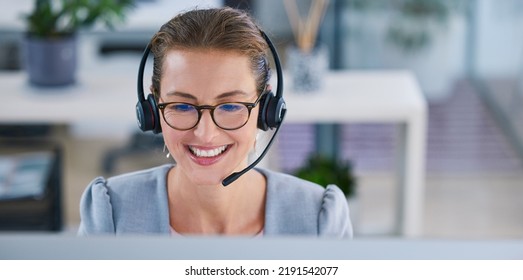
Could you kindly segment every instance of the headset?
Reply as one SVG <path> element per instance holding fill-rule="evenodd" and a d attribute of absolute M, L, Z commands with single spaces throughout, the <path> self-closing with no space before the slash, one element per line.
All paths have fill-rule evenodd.
<path fill-rule="evenodd" d="M 233 173 L 223 180 L 222 185 L 226 186 L 233 182 L 260 162 L 267 152 L 280 128 L 287 110 L 285 101 L 283 97 L 283 76 L 282 69 L 278 54 L 275 47 L 270 39 L 264 32 L 260 30 L 261 34 L 268 45 L 274 61 L 277 75 L 277 82 L 276 95 L 271 91 L 266 92 L 260 101 L 259 106 L 259 114 L 257 124 L 258 128 L 264 131 L 276 129 L 266 147 L 258 158 L 246 168 L 238 172 Z M 138 101 L 136 107 L 136 114 L 139 128 L 143 131 L 151 131 L 155 134 L 161 133 L 160 115 L 154 95 L 150 93 L 145 97 L 143 83 L 145 65 L 151 50 L 150 42 L 145 49 L 139 65 L 137 88 Z"/>

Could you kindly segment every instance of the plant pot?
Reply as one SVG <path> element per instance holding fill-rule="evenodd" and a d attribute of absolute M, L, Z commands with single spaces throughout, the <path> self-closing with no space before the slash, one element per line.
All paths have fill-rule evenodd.
<path fill-rule="evenodd" d="M 77 64 L 76 36 L 69 36 L 57 38 L 39 38 L 29 35 L 24 38 L 24 62 L 25 68 L 28 73 L 30 83 L 39 86 L 63 86 L 75 83 L 75 79 Z"/>
<path fill-rule="evenodd" d="M 288 67 L 291 77 L 291 85 L 293 90 L 297 93 L 311 93 L 317 91 L 322 87 L 325 74 L 328 69 L 328 51 L 326 47 L 322 46 L 317 46 L 310 52 L 306 53 L 296 47 L 292 46 L 287 49 L 287 59 Z"/>

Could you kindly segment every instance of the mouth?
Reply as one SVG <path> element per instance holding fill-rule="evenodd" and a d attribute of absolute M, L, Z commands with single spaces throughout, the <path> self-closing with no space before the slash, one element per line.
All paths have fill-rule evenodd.
<path fill-rule="evenodd" d="M 212 158 L 217 157 L 221 155 L 227 151 L 230 145 L 225 145 L 221 146 L 209 149 L 209 148 L 204 149 L 194 146 L 188 146 L 189 150 L 193 156 L 197 157 L 198 158 Z"/>

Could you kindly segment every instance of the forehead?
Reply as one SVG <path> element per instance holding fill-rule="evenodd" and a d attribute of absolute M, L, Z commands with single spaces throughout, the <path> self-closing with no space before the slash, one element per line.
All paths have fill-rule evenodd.
<path fill-rule="evenodd" d="M 242 73 L 252 76 L 249 57 L 248 56 L 237 52 L 216 50 L 198 50 L 171 50 L 167 52 L 162 67 L 164 76 L 170 72 L 174 72 L 173 74 L 186 77 L 196 73 L 201 75 L 210 76 L 220 76 L 224 77 Z"/>
<path fill-rule="evenodd" d="M 167 52 L 162 66 L 161 91 L 163 93 L 175 91 L 188 93 L 197 96 L 213 94 L 214 95 L 237 90 L 246 91 L 253 91 L 256 89 L 255 84 L 255 78 L 250 66 L 250 61 L 248 56 L 237 52 L 216 50 L 178 50 L 174 49 Z"/>

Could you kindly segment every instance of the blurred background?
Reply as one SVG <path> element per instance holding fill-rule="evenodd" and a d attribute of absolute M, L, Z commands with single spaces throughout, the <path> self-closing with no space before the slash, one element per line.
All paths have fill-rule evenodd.
<path fill-rule="evenodd" d="M 415 75 L 428 109 L 425 151 L 423 219 L 420 238 L 487 239 L 522 238 L 523 231 L 523 66 L 523 2 L 518 0 L 332 0 L 327 2 L 315 45 L 327 49 L 328 71 L 358 71 L 409 70 Z M 166 163 L 162 137 L 140 132 L 134 123 L 136 73 L 143 49 L 154 32 L 175 14 L 193 7 L 214 7 L 226 5 L 249 10 L 278 47 L 285 69 L 289 66 L 287 53 L 296 41 L 288 11 L 282 0 L 194 1 L 134 0 L 134 7 L 125 11 L 125 20 L 109 29 L 99 24 L 77 31 L 78 72 L 72 84 L 57 87 L 28 83 L 24 46 L 28 25 L 24 17 L 34 8 L 34 0 L 10 1 L 0 0 L 0 94 L 6 102 L 0 102 L 0 172 L 0 230 L 52 230 L 74 234 L 80 221 L 78 207 L 81 193 L 95 176 L 109 176 Z M 292 174 L 307 164 L 311 155 L 319 154 L 349 163 L 348 169 L 356 199 L 351 205 L 356 236 L 393 236 L 398 191 L 397 176 L 398 124 L 386 123 L 350 123 L 334 124 L 300 123 L 284 124 L 267 166 Z M 111 88 L 128 89 L 128 95 L 115 96 L 114 111 L 124 106 L 131 124 L 111 118 L 111 112 L 101 112 L 97 106 L 55 107 L 71 114 L 73 119 L 55 117 L 52 111 L 40 110 L 38 103 L 49 105 L 77 98 L 82 99 L 90 94 L 103 96 L 96 102 L 106 102 L 105 97 L 112 94 Z M 20 195 L 13 195 L 13 166 L 21 166 L 20 154 L 29 155 L 46 150 L 49 165 L 29 166 L 32 178 L 50 177 L 42 180 L 40 189 L 55 186 L 53 191 L 37 192 L 30 188 Z M 326 151 L 320 140 L 325 129 L 336 131 L 335 149 Z M 314 1 L 297 0 L 298 10 L 305 14 Z M 75 112 L 89 111 L 94 117 L 74 118 Z"/>

